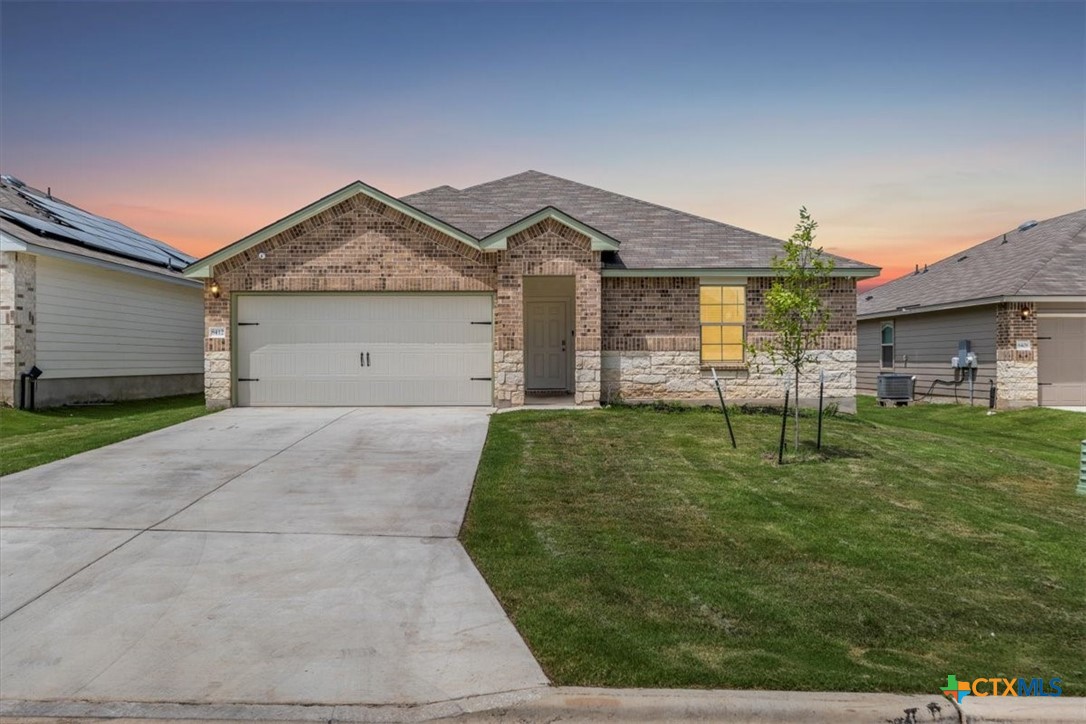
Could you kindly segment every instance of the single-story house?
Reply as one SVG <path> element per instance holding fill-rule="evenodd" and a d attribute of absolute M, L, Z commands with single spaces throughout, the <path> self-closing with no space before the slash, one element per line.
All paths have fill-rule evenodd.
<path fill-rule="evenodd" d="M 41 373 L 35 384 L 35 406 L 52 406 L 69 403 L 132 399 L 201 392 L 203 385 L 203 319 L 202 285 L 187 279 L 180 273 L 194 258 L 158 241 L 147 237 L 118 222 L 87 212 L 26 184 L 11 176 L 0 176 L 0 404 L 19 405 L 22 376 L 36 369 Z"/>
<path fill-rule="evenodd" d="M 915 390 L 917 397 L 966 400 L 970 381 L 975 386 L 974 398 L 986 404 L 991 381 L 995 384 L 999 407 L 1086 405 L 1086 209 L 1038 222 L 1029 221 L 1007 232 L 859 295 L 858 308 L 858 389 L 874 394 L 879 373 L 898 373 L 916 377 Z M 967 340 L 976 367 L 951 366 L 962 342 Z"/>
<path fill-rule="evenodd" d="M 715 401 L 711 367 L 726 378 L 728 397 L 737 401 L 780 401 L 785 382 L 746 356 L 743 342 L 759 338 L 764 294 L 771 284 L 771 259 L 782 250 L 778 239 L 546 174 L 530 171 L 463 189 L 442 186 L 397 199 L 359 180 L 199 261 L 186 270 L 186 276 L 204 280 L 206 311 L 206 397 L 209 405 L 520 405 L 556 395 L 582 406 L 615 399 Z M 847 409 L 855 403 L 855 282 L 878 274 L 877 267 L 839 257 L 825 298 L 834 315 L 817 351 L 827 379 L 827 396 Z"/>

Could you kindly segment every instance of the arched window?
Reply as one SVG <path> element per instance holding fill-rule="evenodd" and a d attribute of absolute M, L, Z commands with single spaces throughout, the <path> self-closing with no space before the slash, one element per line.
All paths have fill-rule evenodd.
<path fill-rule="evenodd" d="M 894 327 L 892 322 L 887 322 L 882 324 L 881 333 L 881 368 L 894 368 Z"/>

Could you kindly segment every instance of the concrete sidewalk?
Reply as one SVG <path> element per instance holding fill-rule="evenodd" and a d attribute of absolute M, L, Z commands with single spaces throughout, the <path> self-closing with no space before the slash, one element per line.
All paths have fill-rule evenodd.
<path fill-rule="evenodd" d="M 95 721 L 164 722 L 171 724 L 250 721 L 287 722 L 605 722 L 676 722 L 680 721 L 846 723 L 898 724 L 1003 723 L 1033 722 L 1052 724 L 1086 721 L 1086 699 L 1074 697 L 1045 698 L 977 697 L 962 708 L 940 695 L 909 695 L 860 693 L 721 690 L 612 689 L 565 687 L 539 687 L 520 691 L 478 696 L 414 706 L 358 706 L 183 705 L 179 704 L 56 702 L 5 702 L 0 709 L 3 722 L 76 722 L 84 724 Z"/>

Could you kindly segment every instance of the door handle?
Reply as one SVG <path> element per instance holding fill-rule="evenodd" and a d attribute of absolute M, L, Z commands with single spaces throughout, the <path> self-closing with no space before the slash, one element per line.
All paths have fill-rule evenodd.
<path fill-rule="evenodd" d="M 368 352 L 360 352 L 360 366 L 365 367 L 370 366 L 370 356 Z"/>

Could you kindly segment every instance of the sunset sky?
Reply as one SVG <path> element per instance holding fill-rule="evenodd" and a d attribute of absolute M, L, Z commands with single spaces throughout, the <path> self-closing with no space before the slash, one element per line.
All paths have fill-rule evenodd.
<path fill-rule="evenodd" d="M 197 255 L 207 254 L 358 178 L 396 196 L 446 183 L 459 188 L 532 168 L 781 237 L 790 234 L 802 204 L 821 222 L 819 240 L 828 250 L 885 267 L 881 282 L 1032 219 L 1043 219 L 1086 206 L 1084 135 L 1086 3 L 1059 3 L 521 4 L 3 3 L 0 7 L 0 169 L 89 210 L 112 217 Z"/>

